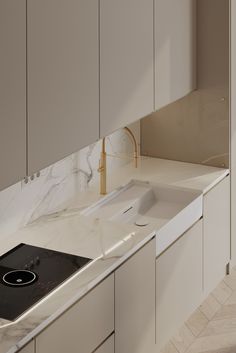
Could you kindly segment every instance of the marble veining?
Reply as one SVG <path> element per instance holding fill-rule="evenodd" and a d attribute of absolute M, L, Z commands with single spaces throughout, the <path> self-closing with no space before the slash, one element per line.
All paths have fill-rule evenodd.
<path fill-rule="evenodd" d="M 48 296 L 13 323 L 1 321 L 0 336 L 0 353 L 14 353 L 42 331 L 45 327 L 118 267 L 122 263 L 152 238 L 155 234 L 154 230 L 150 228 L 139 230 L 133 225 L 114 223 L 94 218 L 86 217 L 81 215 L 81 210 L 95 202 L 100 198 L 97 185 L 93 183 L 85 192 L 78 192 L 76 196 L 66 205 L 62 203 L 65 207 L 58 207 L 60 197 L 57 193 L 45 198 L 46 202 L 45 209 L 51 212 L 43 212 L 43 203 L 37 202 L 38 210 L 28 213 L 25 227 L 15 232 L 1 241 L 0 254 L 4 253 L 21 242 L 93 258 L 94 260 L 57 290 Z M 227 170 L 148 158 L 139 160 L 139 167 L 135 171 L 132 163 L 120 167 L 119 173 L 111 174 L 108 186 L 113 189 L 132 179 L 151 180 L 169 183 L 173 185 L 185 186 L 205 192 L 222 179 L 228 172 Z M 72 175 L 78 175 L 77 170 L 74 166 L 74 156 L 70 162 L 66 161 L 70 166 L 70 170 L 76 172 Z M 47 171 L 50 179 L 56 176 L 56 170 Z M 64 190 L 57 186 L 52 190 Z M 67 188 L 68 177 L 63 188 Z M 11 199 L 14 200 L 14 191 Z"/>

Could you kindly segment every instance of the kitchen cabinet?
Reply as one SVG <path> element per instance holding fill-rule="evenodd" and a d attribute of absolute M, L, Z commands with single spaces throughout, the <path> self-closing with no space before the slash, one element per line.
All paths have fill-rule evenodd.
<path fill-rule="evenodd" d="M 86 353 L 92 353 L 114 330 L 114 275 L 111 275 L 102 282 L 60 317 L 41 333 L 36 339 L 36 353 L 63 353 L 67 352 Z"/>
<path fill-rule="evenodd" d="M 35 341 L 33 340 L 28 344 L 24 347 L 24 348 L 19 351 L 19 353 L 34 353 L 35 351 Z"/>
<path fill-rule="evenodd" d="M 99 60 L 98 55 L 99 51 L 98 18 L 98 1 L 90 0 L 29 0 L 27 9 L 28 51 L 28 175 L 43 168 L 97 140 L 99 136 Z"/>
<path fill-rule="evenodd" d="M 166 344 L 176 331 L 200 304 L 202 300 L 202 248 L 202 233 L 203 223 L 201 219 L 197 223 L 163 253 L 156 259 L 156 330 L 157 352 Z"/>
<path fill-rule="evenodd" d="M 203 224 L 204 230 L 204 291 L 206 297 L 218 284 L 223 279 L 226 274 L 226 267 L 230 260 L 230 177 L 228 176 L 211 190 L 204 196 L 204 202 L 203 206 L 204 210 L 204 220 Z"/>
<path fill-rule="evenodd" d="M 152 240 L 135 254 L 117 270 L 115 272 L 115 353 L 133 353 L 154 352 L 155 342 L 155 240 Z"/>
<path fill-rule="evenodd" d="M 102 344 L 94 353 L 114 353 L 114 333 L 112 336 L 105 341 L 106 342 Z"/>
<path fill-rule="evenodd" d="M 153 0 L 101 0 L 100 3 L 100 108 L 100 136 L 103 137 L 109 134 L 115 130 L 133 122 L 151 113 L 154 109 L 154 60 L 153 31 Z"/>
<path fill-rule="evenodd" d="M 180 0 L 176 1 L 170 0 L 155 0 L 155 110 L 159 109 L 164 106 L 181 98 L 196 88 L 195 78 L 196 74 L 196 0 Z"/>
<path fill-rule="evenodd" d="M 26 175 L 26 0 L 0 0 L 0 97 L 0 163 L 1 167 L 0 180 L 0 190 L 1 190 L 15 183 L 21 179 Z"/>

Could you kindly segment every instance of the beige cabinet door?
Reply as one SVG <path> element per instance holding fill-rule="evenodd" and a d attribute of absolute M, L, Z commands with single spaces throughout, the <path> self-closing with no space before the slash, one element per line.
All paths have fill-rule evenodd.
<path fill-rule="evenodd" d="M 203 212 L 204 216 L 204 293 L 206 297 L 218 284 L 223 279 L 226 274 L 226 266 L 230 260 L 230 177 L 228 176 L 204 196 Z"/>
<path fill-rule="evenodd" d="M 98 1 L 90 0 L 29 0 L 28 5 L 28 173 L 30 174 L 51 164 L 95 141 L 99 135 L 99 104 L 98 29 Z"/>
<path fill-rule="evenodd" d="M 77 303 L 41 333 L 36 339 L 36 353 L 63 353 L 67 352 L 72 353 L 93 353 L 97 347 L 104 342 L 107 337 L 114 331 L 114 275 L 111 275 L 96 287 Z"/>
<path fill-rule="evenodd" d="M 106 342 L 102 344 L 94 353 L 114 353 L 114 333 L 112 336 L 105 341 Z"/>
<path fill-rule="evenodd" d="M 35 351 L 35 343 L 36 342 L 32 341 L 31 342 L 24 347 L 24 348 L 19 351 L 19 353 L 34 353 Z"/>
<path fill-rule="evenodd" d="M 100 128 L 100 133 L 101 137 L 107 135 L 115 130 L 133 122 L 151 113 L 154 109 L 154 88 L 153 31 L 153 0 L 100 0 L 100 92 L 101 105 Z"/>
<path fill-rule="evenodd" d="M 156 110 L 184 96 L 195 89 L 196 59 L 196 0 L 180 0 L 176 1 L 170 0 L 155 0 L 155 106 Z"/>
<path fill-rule="evenodd" d="M 7 187 L 23 178 L 26 174 L 26 0 L 0 0 L 0 94 L 0 163 L 1 167 L 0 180 L 0 190 Z"/>
<path fill-rule="evenodd" d="M 202 220 L 200 220 L 178 240 L 160 256 L 156 259 L 156 329 L 157 353 L 166 344 L 176 331 L 200 304 L 202 300 Z"/>
<path fill-rule="evenodd" d="M 134 255 L 115 272 L 115 353 L 142 353 L 146 352 L 150 353 L 154 352 L 155 342 L 155 247 L 155 240 L 152 240 Z"/>

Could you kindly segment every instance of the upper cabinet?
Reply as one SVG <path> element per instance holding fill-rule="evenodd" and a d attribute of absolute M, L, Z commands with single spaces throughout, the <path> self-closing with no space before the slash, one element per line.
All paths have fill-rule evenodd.
<path fill-rule="evenodd" d="M 30 174 L 45 167 L 93 142 L 99 138 L 99 57 L 98 1 L 90 0 L 28 0 L 27 16 L 28 20 L 28 173 Z M 15 60 L 18 60 L 18 56 L 14 55 Z M 15 3 L 22 1 L 16 0 Z M 8 0 L 2 3 L 8 3 Z"/>
<path fill-rule="evenodd" d="M 153 33 L 153 0 L 100 0 L 100 99 L 100 136 L 102 137 L 151 113 L 154 109 L 154 62 Z"/>
<path fill-rule="evenodd" d="M 181 98 L 195 89 L 196 63 L 196 0 L 180 0 L 176 1 L 170 0 L 155 0 L 155 109 L 157 110 Z"/>
<path fill-rule="evenodd" d="M 26 166 L 26 0 L 0 0 L 0 94 L 0 164 L 1 168 L 0 179 L 0 190 L 5 188 L 21 179 L 25 176 Z"/>

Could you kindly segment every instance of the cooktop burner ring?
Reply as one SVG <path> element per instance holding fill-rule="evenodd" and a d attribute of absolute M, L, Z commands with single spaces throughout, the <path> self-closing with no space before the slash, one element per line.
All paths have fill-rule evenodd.
<path fill-rule="evenodd" d="M 4 284 L 15 287 L 21 287 L 26 286 L 32 284 L 37 280 L 37 276 L 33 271 L 25 270 L 13 270 L 4 274 L 4 275 L 2 278 Z"/>

